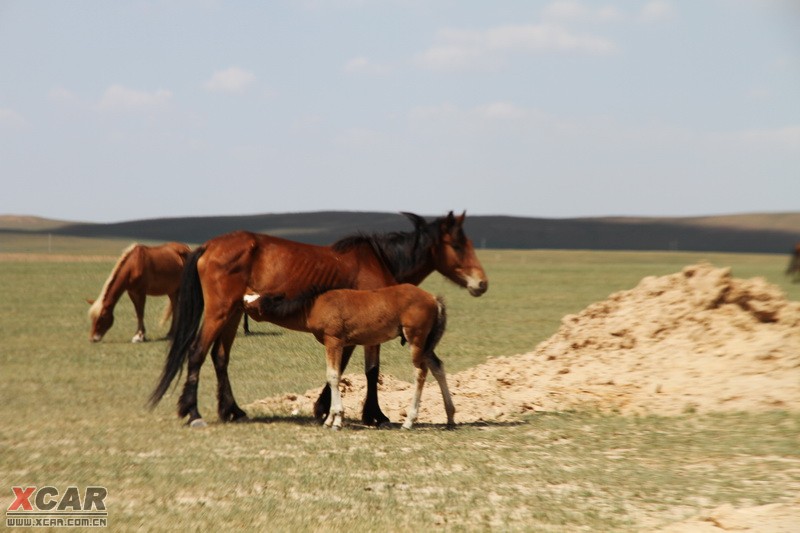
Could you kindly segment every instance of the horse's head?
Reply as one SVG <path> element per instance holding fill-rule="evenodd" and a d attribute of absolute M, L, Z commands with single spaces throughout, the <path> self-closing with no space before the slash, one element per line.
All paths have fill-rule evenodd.
<path fill-rule="evenodd" d="M 86 299 L 91 306 L 89 310 L 89 317 L 91 321 L 90 338 L 90 342 L 99 342 L 110 328 L 113 324 L 114 320 L 113 312 L 110 308 L 103 306 L 100 300 L 95 301 Z"/>
<path fill-rule="evenodd" d="M 472 296 L 480 296 L 488 290 L 488 279 L 476 254 L 471 240 L 466 236 L 463 230 L 463 224 L 465 217 L 465 212 L 458 216 L 454 216 L 452 210 L 448 215 L 435 221 L 439 238 L 438 245 L 434 247 L 434 257 L 435 269 L 443 275 L 460 286 L 466 288 Z"/>

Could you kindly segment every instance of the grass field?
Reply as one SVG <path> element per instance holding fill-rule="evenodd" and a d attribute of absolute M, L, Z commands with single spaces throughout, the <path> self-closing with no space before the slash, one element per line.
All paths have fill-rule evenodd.
<path fill-rule="evenodd" d="M 158 322 L 164 299 L 148 299 L 147 327 L 152 343 L 130 345 L 135 326 L 131 303 L 125 298 L 117 308 L 115 325 L 101 344 L 89 344 L 86 298 L 96 297 L 114 261 L 111 257 L 89 260 L 44 254 L 31 261 L 0 254 L 0 347 L 0 504 L 13 502 L 12 486 L 105 486 L 110 524 L 115 530 L 193 530 L 252 529 L 276 531 L 350 530 L 354 531 L 461 530 L 623 531 L 652 528 L 721 504 L 752 505 L 795 499 L 800 491 L 799 414 L 782 412 L 705 415 L 626 417 L 582 411 L 533 415 L 511 424 L 462 425 L 452 432 L 425 425 L 410 432 L 373 430 L 351 423 L 339 433 L 328 432 L 305 418 L 275 418 L 225 425 L 216 422 L 215 379 L 210 361 L 202 368 L 199 408 L 211 425 L 202 431 L 185 428 L 174 414 L 177 395 L 172 392 L 152 413 L 143 407 L 160 371 L 167 346 Z M 782 286 L 792 299 L 800 299 L 800 286 L 783 278 L 786 257 L 761 255 L 486 250 L 480 255 L 491 281 L 488 294 L 477 300 L 434 274 L 423 287 L 448 297 L 449 327 L 438 352 L 450 373 L 481 363 L 489 356 L 526 352 L 555 331 L 563 314 L 575 312 L 613 292 L 634 286 L 642 276 L 670 273 L 703 258 L 719 266 L 732 266 L 736 277 L 762 276 Z M 236 339 L 229 373 L 240 405 L 276 394 L 302 391 L 323 384 L 324 354 L 310 336 L 255 323 L 256 335 Z M 408 353 L 393 342 L 382 350 L 382 370 L 405 380 L 412 376 Z M 127 243 L 76 241 L 57 249 L 57 254 L 114 255 Z"/>

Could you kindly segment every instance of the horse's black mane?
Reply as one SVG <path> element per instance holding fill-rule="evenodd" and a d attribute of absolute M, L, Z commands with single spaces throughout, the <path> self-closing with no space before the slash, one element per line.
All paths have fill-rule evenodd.
<path fill-rule="evenodd" d="M 370 246 L 398 282 L 403 282 L 429 260 L 429 251 L 438 239 L 437 226 L 436 222 L 431 224 L 415 222 L 415 230 L 411 232 L 394 232 L 383 234 L 370 234 L 360 233 L 342 238 L 332 245 L 333 250 L 341 253 L 358 246 Z"/>

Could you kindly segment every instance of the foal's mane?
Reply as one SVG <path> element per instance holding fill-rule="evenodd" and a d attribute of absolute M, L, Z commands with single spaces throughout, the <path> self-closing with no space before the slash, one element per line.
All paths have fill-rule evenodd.
<path fill-rule="evenodd" d="M 431 247 L 438 241 L 437 223 L 426 224 L 422 218 L 412 219 L 415 223 L 415 230 L 410 232 L 392 232 L 384 234 L 370 234 L 360 233 L 342 238 L 331 245 L 334 251 L 341 253 L 360 246 L 369 246 L 399 283 L 404 280 L 428 260 Z"/>
<path fill-rule="evenodd" d="M 138 245 L 138 243 L 133 243 L 125 249 L 122 253 L 104 284 L 98 297 L 91 306 L 88 313 L 91 320 L 95 320 L 99 315 L 103 308 L 103 303 L 107 293 L 108 289 L 116 278 L 122 265 L 123 265 L 133 251 Z"/>

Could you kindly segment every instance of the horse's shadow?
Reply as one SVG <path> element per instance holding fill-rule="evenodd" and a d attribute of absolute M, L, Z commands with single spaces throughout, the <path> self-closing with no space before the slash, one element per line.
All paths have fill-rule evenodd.
<path fill-rule="evenodd" d="M 275 337 L 284 335 L 284 333 L 280 331 L 274 330 L 269 331 L 251 331 L 248 333 L 242 333 L 246 337 L 257 337 L 262 336 L 271 337 Z"/>
<path fill-rule="evenodd" d="M 524 421 L 475 421 L 459 423 L 449 427 L 446 423 L 415 423 L 412 430 L 429 431 L 453 431 L 462 428 L 491 428 L 514 427 L 528 424 Z M 270 415 L 258 415 L 236 422 L 247 424 L 288 424 L 300 426 L 314 426 L 324 429 L 321 422 L 312 416 Z M 354 420 L 346 423 L 343 429 L 353 431 L 376 430 L 400 430 L 403 422 L 391 422 L 380 427 L 363 424 Z"/>

